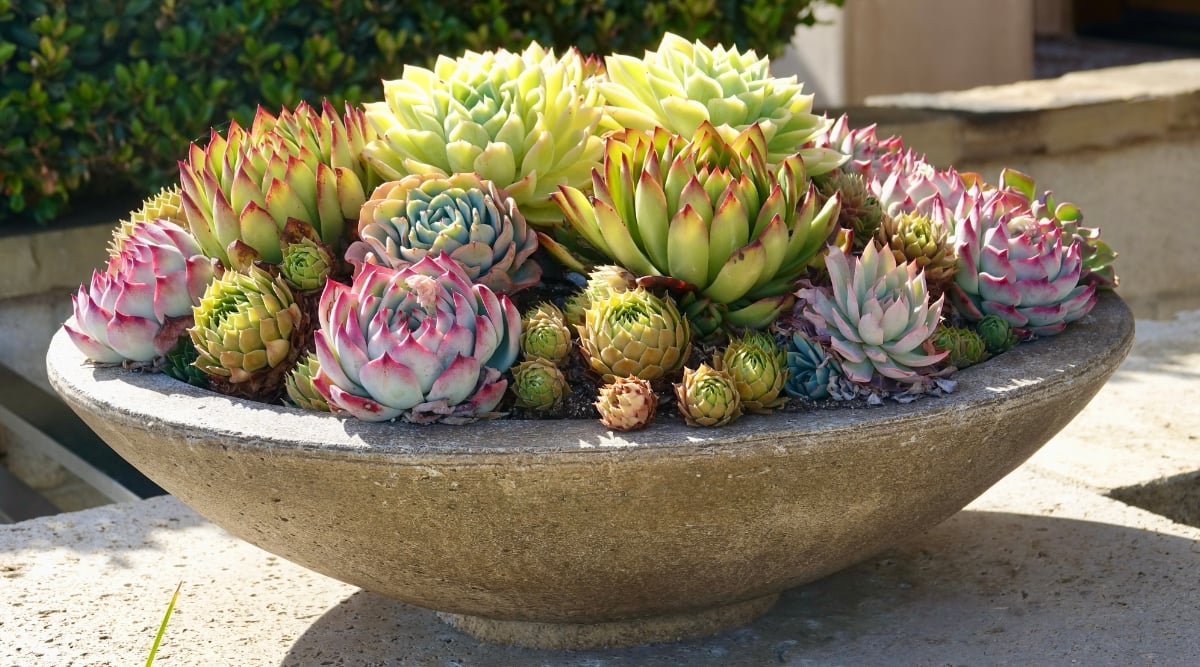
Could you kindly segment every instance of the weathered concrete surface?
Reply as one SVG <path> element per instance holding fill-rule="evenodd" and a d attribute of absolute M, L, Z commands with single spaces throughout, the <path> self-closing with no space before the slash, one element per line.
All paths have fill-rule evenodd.
<path fill-rule="evenodd" d="M 517 649 L 481 643 L 442 624 L 433 613 L 359 591 L 276 558 L 228 535 L 169 498 L 97 509 L 0 528 L 0 665 L 125 665 L 142 663 L 175 584 L 186 582 L 156 665 L 369 665 L 618 667 L 684 665 L 1059 665 L 1194 665 L 1200 661 L 1200 531 L 1104 497 L 1108 489 L 1200 469 L 1199 428 L 1186 408 L 1200 372 L 1200 312 L 1169 323 L 1139 322 L 1139 339 L 1124 366 L 1079 418 L 1029 462 L 949 521 L 851 569 L 787 593 L 773 611 L 748 627 L 681 644 L 611 651 L 561 652 Z"/>

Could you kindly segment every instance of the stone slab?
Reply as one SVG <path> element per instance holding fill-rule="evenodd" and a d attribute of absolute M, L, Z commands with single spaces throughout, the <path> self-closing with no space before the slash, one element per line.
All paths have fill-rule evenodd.
<path fill-rule="evenodd" d="M 1105 497 L 1112 487 L 1200 468 L 1195 426 L 1183 409 L 1200 373 L 1200 312 L 1170 322 L 1139 322 L 1139 338 L 1125 365 L 1085 412 L 1037 456 L 947 522 L 851 569 L 784 594 L 778 607 L 751 625 L 705 639 L 660 646 L 607 651 L 561 652 L 511 648 L 479 642 L 445 625 L 432 612 L 394 602 L 310 572 L 235 539 L 169 497 L 112 506 L 0 527 L 0 665 L 125 665 L 143 662 L 173 589 L 185 582 L 156 665 L 379 665 L 615 667 L 683 665 L 863 665 L 1120 664 L 1195 665 L 1200 656 L 1200 531 Z M 1148 438 L 1138 438 L 1139 429 L 1154 429 Z"/>

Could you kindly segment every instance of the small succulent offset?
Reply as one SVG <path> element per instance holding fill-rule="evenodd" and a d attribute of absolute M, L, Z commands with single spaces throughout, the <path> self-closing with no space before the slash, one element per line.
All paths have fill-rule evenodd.
<path fill-rule="evenodd" d="M 520 315 L 506 295 L 498 295 L 484 285 L 472 284 L 463 269 L 447 256 L 428 256 L 399 271 L 376 265 L 365 264 L 349 286 L 329 280 L 319 305 L 320 327 L 314 338 L 321 371 L 312 381 L 334 411 L 344 411 L 366 421 L 384 421 L 400 417 L 415 423 L 462 422 L 489 415 L 502 399 L 507 384 L 502 375 L 517 358 L 520 330 Z"/>
<path fill-rule="evenodd" d="M 890 251 L 877 251 L 873 243 L 853 262 L 838 249 L 832 249 L 825 259 L 833 287 L 829 291 L 819 288 L 803 288 L 798 295 L 808 303 L 801 314 L 814 325 L 820 335 L 829 335 L 831 350 L 838 358 L 844 375 L 855 383 L 869 383 L 876 374 L 901 383 L 914 383 L 921 379 L 920 369 L 933 365 L 947 356 L 944 352 L 929 354 L 924 345 L 939 324 L 942 298 L 930 305 L 924 276 L 914 263 L 898 264 Z"/>
<path fill-rule="evenodd" d="M 727 142 L 753 125 L 758 125 L 763 131 L 766 144 L 765 158 L 769 164 L 776 164 L 826 129 L 830 121 L 811 113 L 813 96 L 802 94 L 802 86 L 794 78 L 771 77 L 769 58 L 759 58 L 754 51 L 739 52 L 736 48 L 708 47 L 699 41 L 691 42 L 673 33 L 665 33 L 657 51 L 647 51 L 642 59 L 624 55 L 611 55 L 605 58 L 607 80 L 599 85 L 607 105 L 605 127 L 614 130 L 626 128 L 648 131 L 661 127 L 674 134 L 691 137 L 702 125 L 711 124 Z M 837 167 L 844 158 L 838 151 L 822 148 L 809 148 L 802 151 L 810 175 L 825 173 Z"/>
<path fill-rule="evenodd" d="M 468 52 L 456 59 L 440 56 L 432 69 L 406 65 L 400 79 L 383 82 L 385 101 L 365 104 L 367 117 L 379 135 L 363 152 L 375 169 L 388 180 L 415 174 L 475 173 L 506 191 L 516 202 L 529 222 L 538 226 L 555 226 L 560 217 L 548 197 L 561 185 L 584 186 L 604 147 L 598 129 L 602 114 L 599 93 L 592 81 L 598 62 L 586 60 L 574 49 L 559 57 L 534 42 L 520 54 L 507 51 Z"/>
<path fill-rule="evenodd" d="M 296 407 L 307 410 L 329 412 L 330 408 L 326 400 L 315 387 L 313 380 L 320 371 L 319 361 L 314 353 L 310 352 L 298 362 L 285 378 L 285 388 L 288 399 Z"/>
<path fill-rule="evenodd" d="M 728 372 L 740 394 L 743 407 L 748 411 L 766 414 L 786 403 L 783 391 L 788 375 L 785 352 L 776 343 L 773 337 L 766 333 L 754 331 L 732 341 L 719 356 L 714 358 L 713 368 Z"/>
<path fill-rule="evenodd" d="M 113 229 L 111 241 L 108 248 L 110 258 L 115 258 L 119 255 L 125 240 L 132 232 L 137 224 L 158 220 L 166 220 L 185 228 L 187 224 L 183 214 L 179 187 L 175 186 L 168 188 L 164 188 L 158 193 L 144 200 L 140 208 L 130 213 L 127 219 L 123 220 Z"/>
<path fill-rule="evenodd" d="M 286 224 L 283 235 L 282 260 L 279 266 L 280 272 L 292 289 L 304 292 L 322 288 L 334 269 L 336 262 L 328 246 L 320 241 L 312 228 L 293 219 Z"/>
<path fill-rule="evenodd" d="M 319 113 L 304 103 L 293 112 L 284 109 L 278 117 L 260 109 L 249 131 L 233 122 L 224 136 L 214 130 L 205 149 L 193 143 L 187 159 L 180 162 L 181 202 L 188 226 L 207 255 L 219 259 L 226 268 L 243 269 L 257 260 L 276 265 L 283 261 L 283 232 L 290 219 L 313 227 L 319 240 L 340 253 L 345 249 L 346 223 L 357 219 L 371 181 L 361 156 L 364 144 L 373 137 L 362 112 L 348 107 L 341 117 L 327 102 Z"/>
<path fill-rule="evenodd" d="M 681 382 L 674 385 L 678 410 L 689 426 L 700 426 L 711 427 L 727 425 L 743 415 L 741 397 L 734 379 L 728 372 L 715 369 L 706 364 L 702 364 L 696 369 L 684 368 Z"/>
<path fill-rule="evenodd" d="M 63 327 L 77 347 L 91 360 L 98 363 L 151 362 L 171 351 L 184 330 L 192 324 L 192 309 L 216 273 L 213 261 L 204 255 L 197 241 L 181 227 L 166 220 L 143 220 L 123 224 L 115 255 L 110 258 L 104 272 L 95 272 L 86 290 L 82 285 L 73 299 L 74 313 Z"/>
<path fill-rule="evenodd" d="M 946 221 L 941 208 L 934 208 L 931 215 L 914 212 L 903 212 L 887 218 L 879 230 L 879 240 L 894 256 L 897 263 L 914 262 L 924 273 L 927 285 L 935 297 L 941 294 L 945 285 L 952 279 L 958 267 L 951 240 L 952 222 Z"/>
<path fill-rule="evenodd" d="M 353 264 L 372 263 L 399 269 L 417 262 L 427 254 L 445 254 L 460 263 L 472 281 L 485 285 L 497 292 L 510 294 L 538 283 L 542 274 L 541 266 L 530 257 L 538 248 L 537 235 L 526 223 L 513 198 L 490 182 L 473 174 L 460 173 L 447 176 L 436 174 L 411 175 L 379 186 L 361 209 L 358 226 L 360 240 L 350 246 L 346 256 Z"/>
<path fill-rule="evenodd" d="M 526 359 L 541 358 L 555 365 L 564 364 L 573 348 L 571 334 L 562 311 L 549 302 L 541 302 L 526 312 L 522 319 L 522 328 L 520 338 L 520 349 Z"/>
<path fill-rule="evenodd" d="M 607 299 L 591 303 L 585 311 L 584 325 L 579 328 L 580 345 L 591 370 L 600 375 L 605 383 L 615 382 L 615 378 L 633 376 L 654 382 L 682 368 L 691 350 L 691 333 L 688 323 L 681 315 L 670 297 L 659 297 L 641 287 L 622 292 L 615 292 Z"/>
<path fill-rule="evenodd" d="M 935 349 L 947 352 L 945 362 L 957 368 L 962 369 L 976 364 L 986 359 L 988 355 L 987 347 L 983 339 L 975 330 L 958 327 L 950 327 L 942 325 L 935 332 L 931 340 Z"/>
<path fill-rule="evenodd" d="M 554 197 L 572 228 L 597 251 L 641 277 L 670 277 L 669 286 L 682 286 L 694 292 L 688 315 L 706 337 L 720 324 L 765 329 L 791 302 L 794 281 L 806 270 L 809 259 L 821 251 L 836 226 L 839 197 L 835 195 L 818 208 L 819 196 L 806 178 L 805 163 L 799 155 L 789 156 L 774 170 L 767 168 L 765 135 L 760 125 L 752 125 L 728 143 L 707 121 L 688 139 L 657 129 L 650 133 L 628 129 L 608 137 L 603 167 L 593 172 L 594 198 L 576 188 L 564 187 Z"/>
<path fill-rule="evenodd" d="M 286 374 L 292 367 L 311 336 L 305 317 L 282 276 L 275 276 L 256 266 L 250 266 L 246 272 L 226 271 L 222 277 L 210 283 L 199 303 L 193 310 L 195 323 L 188 331 L 199 356 L 194 365 L 212 378 L 212 385 L 225 393 L 274 402 L 282 390 Z"/>
<path fill-rule="evenodd" d="M 786 352 L 786 360 L 789 376 L 785 386 L 786 393 L 790 396 L 810 400 L 822 400 L 830 397 L 829 385 L 831 380 L 841 376 L 840 367 L 821 345 L 800 332 L 796 332 L 791 336 Z"/>
<path fill-rule="evenodd" d="M 519 363 L 511 368 L 513 379 L 511 390 L 515 397 L 515 406 L 542 412 L 550 411 L 559 406 L 570 389 L 565 376 L 552 362 L 541 358 L 535 358 Z"/>
<path fill-rule="evenodd" d="M 600 422 L 606 427 L 621 431 L 629 431 L 643 429 L 652 422 L 656 412 L 658 398 L 649 381 L 634 377 L 617 378 L 611 383 L 601 386 L 598 393 L 598 399 L 594 404 L 600 416 Z"/>
<path fill-rule="evenodd" d="M 1019 344 L 1020 339 L 1006 320 L 996 315 L 986 315 L 975 324 L 976 331 L 984 342 L 987 352 L 991 355 L 1001 354 L 1010 350 Z"/>
<path fill-rule="evenodd" d="M 1018 334 L 1051 335 L 1061 332 L 1067 324 L 1086 315 L 1096 303 L 1096 284 L 1083 281 L 1083 241 L 1065 235 L 1061 226 L 1047 218 L 1037 218 L 1018 201 L 1013 209 L 1012 198 L 1001 190 L 978 196 L 969 212 L 959 221 L 955 236 L 958 270 L 948 292 L 957 311 L 970 322 L 977 322 L 987 315 L 997 315 L 1010 324 Z"/>

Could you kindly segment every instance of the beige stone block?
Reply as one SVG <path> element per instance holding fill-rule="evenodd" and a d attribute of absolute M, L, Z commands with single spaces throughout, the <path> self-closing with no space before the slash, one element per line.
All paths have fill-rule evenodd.
<path fill-rule="evenodd" d="M 7 236 L 0 241 L 0 299 L 39 293 L 59 288 L 72 289 L 89 279 L 93 269 L 102 266 L 106 258 L 106 248 L 113 224 L 102 224 L 41 231 L 28 234 Z"/>
<path fill-rule="evenodd" d="M 1063 153 L 1084 148 L 1117 147 L 1135 141 L 1164 136 L 1172 123 L 1174 105 L 1171 98 L 1160 97 L 1095 104 L 1048 110 L 1038 115 L 1038 142 L 1048 153 Z"/>

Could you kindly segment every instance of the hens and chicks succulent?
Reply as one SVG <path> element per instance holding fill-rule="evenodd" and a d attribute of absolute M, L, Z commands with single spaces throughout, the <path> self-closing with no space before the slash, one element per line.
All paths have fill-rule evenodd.
<path fill-rule="evenodd" d="M 1079 208 L 1039 193 L 1030 177 L 1007 169 L 995 186 L 972 174 L 937 169 L 893 138 L 814 115 L 799 83 L 770 76 L 765 57 L 667 35 L 656 51 L 598 59 L 531 46 L 518 54 L 502 50 L 440 58 L 433 68 L 406 67 L 398 80 L 384 82 L 384 100 L 339 113 L 330 105 L 260 113 L 247 129 L 234 123 L 180 160 L 180 185 L 151 197 L 115 230 L 107 266 L 76 294 L 66 332 L 91 361 L 156 369 L 224 393 L 372 420 L 461 423 L 505 414 L 565 416 L 591 410 L 608 429 L 645 429 L 667 405 L 689 426 L 718 426 L 797 401 L 948 390 L 937 379 L 1006 351 L 1024 339 L 1055 334 L 1090 311 L 1098 291 L 1116 286 L 1112 252 L 1083 221 Z"/>

